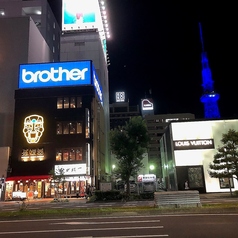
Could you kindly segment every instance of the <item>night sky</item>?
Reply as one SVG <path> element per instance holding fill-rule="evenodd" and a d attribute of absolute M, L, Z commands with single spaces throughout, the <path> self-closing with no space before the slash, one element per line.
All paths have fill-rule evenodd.
<path fill-rule="evenodd" d="M 199 31 L 199 21 L 202 25 L 204 48 L 208 55 L 215 91 L 221 95 L 218 104 L 222 118 L 238 117 L 238 90 L 236 85 L 238 80 L 237 73 L 237 17 L 235 1 L 217 1 L 212 4 L 207 1 L 186 1 L 186 5 L 180 1 L 107 0 L 107 8 L 111 37 L 107 42 L 108 53 L 110 60 L 109 73 L 110 103 L 115 102 L 115 91 L 125 91 L 131 105 L 140 104 L 141 99 L 148 97 L 154 99 L 155 114 L 178 113 L 193 113 L 198 118 L 204 118 L 204 106 L 199 100 L 203 93 L 201 71 L 201 54 L 202 50 Z M 57 12 L 56 0 L 48 0 L 52 5 L 53 11 Z"/>

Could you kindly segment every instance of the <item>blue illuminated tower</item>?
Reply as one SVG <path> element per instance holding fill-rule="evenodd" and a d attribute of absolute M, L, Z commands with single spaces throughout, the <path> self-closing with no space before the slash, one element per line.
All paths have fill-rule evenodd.
<path fill-rule="evenodd" d="M 202 68 L 202 79 L 203 95 L 201 96 L 200 101 L 204 104 L 205 118 L 209 119 L 214 118 L 220 118 L 220 115 L 218 106 L 217 101 L 218 101 L 220 96 L 214 90 L 214 86 L 213 88 L 214 81 L 212 80 L 212 76 L 208 61 L 207 54 L 204 50 L 204 47 L 202 33 L 201 23 L 199 23 L 200 33 L 202 48 L 201 58 Z"/>

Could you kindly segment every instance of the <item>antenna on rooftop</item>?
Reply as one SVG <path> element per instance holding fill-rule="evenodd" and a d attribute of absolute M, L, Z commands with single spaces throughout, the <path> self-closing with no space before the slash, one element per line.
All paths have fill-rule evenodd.
<path fill-rule="evenodd" d="M 200 37 L 202 48 L 202 52 L 204 52 L 204 45 L 203 41 L 202 28 L 200 21 L 199 23 Z"/>

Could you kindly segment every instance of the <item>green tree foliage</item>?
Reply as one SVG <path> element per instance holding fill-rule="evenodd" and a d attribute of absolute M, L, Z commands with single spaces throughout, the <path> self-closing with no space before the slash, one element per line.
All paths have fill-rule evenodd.
<path fill-rule="evenodd" d="M 212 161 L 214 162 L 209 165 L 209 171 L 208 171 L 210 176 L 216 178 L 229 178 L 227 179 L 233 178 L 238 179 L 238 132 L 232 129 L 230 129 L 226 134 L 222 134 L 221 144 L 222 143 L 223 145 L 216 150 L 218 151 L 214 156 L 214 160 Z M 230 191 L 232 195 L 232 193 L 231 186 L 230 187 Z"/>
<path fill-rule="evenodd" d="M 127 191 L 128 196 L 130 192 L 129 180 L 130 182 L 130 177 L 135 177 L 141 168 L 144 166 L 142 162 L 143 158 L 143 154 L 147 151 L 148 143 L 149 145 L 149 137 L 147 127 L 145 121 L 140 115 L 136 117 L 132 117 L 124 126 L 116 128 L 110 131 L 110 144 L 112 153 L 114 153 L 117 159 L 116 172 L 121 175 L 121 179 L 126 183 Z"/>

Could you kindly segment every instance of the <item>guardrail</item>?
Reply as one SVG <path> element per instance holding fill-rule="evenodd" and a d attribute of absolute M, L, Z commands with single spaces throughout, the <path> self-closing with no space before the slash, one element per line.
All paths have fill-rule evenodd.
<path fill-rule="evenodd" d="M 198 191 L 196 190 L 189 190 L 187 191 L 173 191 L 159 192 L 155 192 L 154 195 L 155 206 L 158 207 L 162 207 L 166 206 L 173 207 L 177 207 L 188 206 L 197 207 L 201 206 L 200 196 Z"/>

